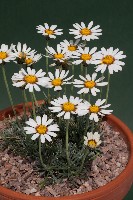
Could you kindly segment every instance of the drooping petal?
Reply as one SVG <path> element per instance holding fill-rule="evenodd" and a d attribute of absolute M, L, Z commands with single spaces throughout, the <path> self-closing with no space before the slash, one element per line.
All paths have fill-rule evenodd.
<path fill-rule="evenodd" d="M 37 139 L 39 137 L 39 133 L 34 134 L 31 138 L 33 140 Z"/>

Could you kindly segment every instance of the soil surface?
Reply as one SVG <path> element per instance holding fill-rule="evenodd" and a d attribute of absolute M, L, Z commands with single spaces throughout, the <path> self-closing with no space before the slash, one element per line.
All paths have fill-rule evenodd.
<path fill-rule="evenodd" d="M 92 171 L 88 175 L 88 179 L 87 181 L 79 179 L 75 180 L 76 185 L 72 185 L 67 179 L 64 179 L 62 183 L 47 186 L 41 189 L 39 183 L 44 180 L 40 175 L 35 169 L 35 162 L 30 162 L 23 158 L 19 156 L 15 156 L 11 153 L 8 153 L 8 148 L 4 151 L 0 152 L 0 185 L 22 193 L 29 194 L 36 196 L 52 196 L 56 197 L 60 196 L 64 196 L 83 193 L 89 191 L 93 190 L 106 184 L 114 179 L 123 171 L 126 166 L 128 162 L 128 158 L 129 154 L 127 146 L 119 132 L 114 131 L 106 122 L 102 122 L 101 126 L 103 135 L 104 145 L 100 147 L 100 148 L 103 153 L 101 156 L 96 158 L 93 162 L 92 167 Z M 1 143 L 1 137 L 0 140 Z"/>

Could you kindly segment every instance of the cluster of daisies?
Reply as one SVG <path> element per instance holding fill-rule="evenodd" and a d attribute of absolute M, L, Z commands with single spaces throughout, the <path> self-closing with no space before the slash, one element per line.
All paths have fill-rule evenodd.
<path fill-rule="evenodd" d="M 93 27 L 93 20 L 87 25 L 82 22 L 73 24 L 73 29 L 69 29 L 69 34 L 74 34 L 75 41 L 71 40 L 69 41 L 65 39 L 57 45 L 55 49 L 47 44 L 46 49 L 46 55 L 39 54 L 34 50 L 33 50 L 25 44 L 22 45 L 19 41 L 17 45 L 12 44 L 9 48 L 8 45 L 2 44 L 0 50 L 0 64 L 4 64 L 12 60 L 21 66 L 20 71 L 12 76 L 13 86 L 21 88 L 25 90 L 28 89 L 32 93 L 35 91 L 41 91 L 41 86 L 48 89 L 53 88 L 55 92 L 62 90 L 64 85 L 71 84 L 78 89 L 77 94 L 81 95 L 80 98 L 70 95 L 70 99 L 65 95 L 61 98 L 53 99 L 50 103 L 49 109 L 54 113 L 57 113 L 57 117 L 64 117 L 65 121 L 71 119 L 71 115 L 76 115 L 81 116 L 85 115 L 92 121 L 97 123 L 101 117 L 112 113 L 112 110 L 109 110 L 110 104 L 107 104 L 106 99 L 99 98 L 95 103 L 91 104 L 91 102 L 84 100 L 82 94 L 97 96 L 100 91 L 100 87 L 105 86 L 110 83 L 102 81 L 106 78 L 103 75 L 107 68 L 109 74 L 113 74 L 115 72 L 121 71 L 125 63 L 121 60 L 126 57 L 120 49 L 114 49 L 111 47 L 107 49 L 103 48 L 99 51 L 97 51 L 97 47 L 89 48 L 87 42 L 91 40 L 99 39 L 102 34 L 102 30 L 99 25 Z M 27 134 L 33 134 L 31 139 L 34 140 L 39 137 L 40 137 L 42 144 L 47 140 L 52 141 L 51 137 L 56 137 L 57 135 L 55 132 L 59 131 L 59 127 L 52 119 L 48 119 L 48 116 L 44 114 L 43 117 L 37 116 L 33 119 L 30 118 L 26 123 L 28 126 L 23 128 Z M 46 22 L 44 26 L 40 25 L 36 27 L 38 33 L 41 33 L 49 43 L 49 39 L 55 39 L 57 35 L 63 35 L 62 29 L 57 29 L 57 25 L 53 25 L 49 26 Z M 46 66 L 49 70 L 49 66 L 57 67 L 54 74 L 51 72 L 46 73 L 41 69 L 37 71 L 34 68 L 34 64 L 40 60 L 44 55 L 47 59 L 51 58 L 53 61 L 52 65 Z M 70 75 L 71 66 L 78 65 L 88 68 L 89 64 L 95 65 L 95 72 L 91 75 L 87 73 L 79 75 L 79 79 L 74 78 L 74 74 Z M 93 132 L 87 132 L 87 136 L 84 136 L 84 144 L 92 148 L 96 148 L 101 143 L 100 136 L 98 132 L 93 133 Z M 97 71 L 102 73 L 102 76 L 98 77 Z"/>
<path fill-rule="evenodd" d="M 49 58 L 53 58 L 54 63 L 50 65 L 52 66 L 63 65 L 61 66 L 72 65 L 72 64 L 77 65 L 81 64 L 84 66 L 88 67 L 88 65 L 93 64 L 96 66 L 95 69 L 96 72 L 102 71 L 100 72 L 103 73 L 107 70 L 105 69 L 109 70 L 109 73 L 112 74 L 115 72 L 122 71 L 122 66 L 124 66 L 126 64 L 120 60 L 126 57 L 126 55 L 123 55 L 123 51 L 119 51 L 119 49 L 113 49 L 113 47 L 108 48 L 108 49 L 103 48 L 102 47 L 100 51 L 97 51 L 97 47 L 94 47 L 91 49 L 83 44 L 78 43 L 79 41 L 80 40 L 76 40 L 76 42 L 64 40 L 64 41 L 57 45 L 57 49 L 55 49 L 52 47 L 48 46 L 46 49 Z M 70 59 L 72 59 L 75 61 L 70 61 Z"/>
<path fill-rule="evenodd" d="M 5 64 L 3 63 L 10 62 L 12 60 L 16 63 L 20 65 L 24 64 L 24 65 L 28 66 L 32 65 L 38 61 L 42 58 L 42 55 L 40 54 L 36 54 L 38 53 L 34 50 L 33 50 L 29 47 L 27 47 L 27 44 L 23 44 L 23 46 L 19 41 L 17 45 L 11 44 L 11 45 L 9 48 L 8 45 L 2 44 L 0 50 L 0 64 Z"/>

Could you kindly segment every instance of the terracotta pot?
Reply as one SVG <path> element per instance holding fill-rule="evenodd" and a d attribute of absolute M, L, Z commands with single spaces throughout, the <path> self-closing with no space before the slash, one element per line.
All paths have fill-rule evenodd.
<path fill-rule="evenodd" d="M 133 136 L 131 131 L 123 122 L 113 115 L 109 115 L 106 119 L 112 126 L 120 132 L 128 146 L 130 154 L 129 159 L 129 161 L 126 167 L 118 177 L 109 183 L 95 190 L 81 194 L 69 196 L 61 197 L 53 198 L 55 197 L 37 197 L 16 192 L 13 191 L 9 189 L 3 188 L 5 187 L 0 187 L 0 200 L 56 200 L 106 200 L 122 200 L 126 195 L 130 189 L 133 182 Z M 14 115 L 11 108 L 7 108 L 7 109 L 0 111 L 0 120 L 2 121 L 4 116 L 7 117 L 10 113 L 10 115 Z M 23 112 L 22 111 L 22 104 L 20 104 L 16 106 L 17 113 Z"/>

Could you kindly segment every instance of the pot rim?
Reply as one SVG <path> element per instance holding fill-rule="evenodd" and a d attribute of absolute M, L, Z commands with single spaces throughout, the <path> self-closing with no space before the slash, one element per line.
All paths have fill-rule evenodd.
<path fill-rule="evenodd" d="M 50 197 L 36 196 L 28 195 L 18 192 L 13 191 L 2 186 L 0 186 L 0 195 L 1 193 L 3 197 L 8 197 L 9 195 L 7 194 L 10 194 L 10 198 L 13 200 L 15 200 L 15 198 L 19 198 L 21 200 L 55 200 L 55 198 L 61 200 L 70 200 L 71 197 L 74 200 L 82 200 L 88 197 L 89 198 L 93 198 L 104 195 L 103 194 L 103 189 L 104 191 L 104 193 L 110 193 L 119 186 L 120 182 L 125 181 L 126 181 L 126 179 L 127 175 L 131 174 L 132 178 L 132 183 L 133 181 L 133 135 L 131 130 L 118 118 L 112 114 L 106 116 L 106 121 L 119 131 L 122 134 L 127 138 L 125 139 L 124 139 L 128 146 L 130 154 L 128 163 L 125 168 L 116 178 L 105 185 L 98 188 L 94 190 L 80 194 L 70 195 L 72 196 L 54 197 Z M 10 112 L 12 111 L 12 108 L 10 107 L 0 111 L 0 115 L 1 117 L 3 113 Z M 14 107 L 16 108 L 22 108 L 22 104 L 19 104 Z M 1 122 L 3 120 L 1 119 L 0 119 Z"/>

